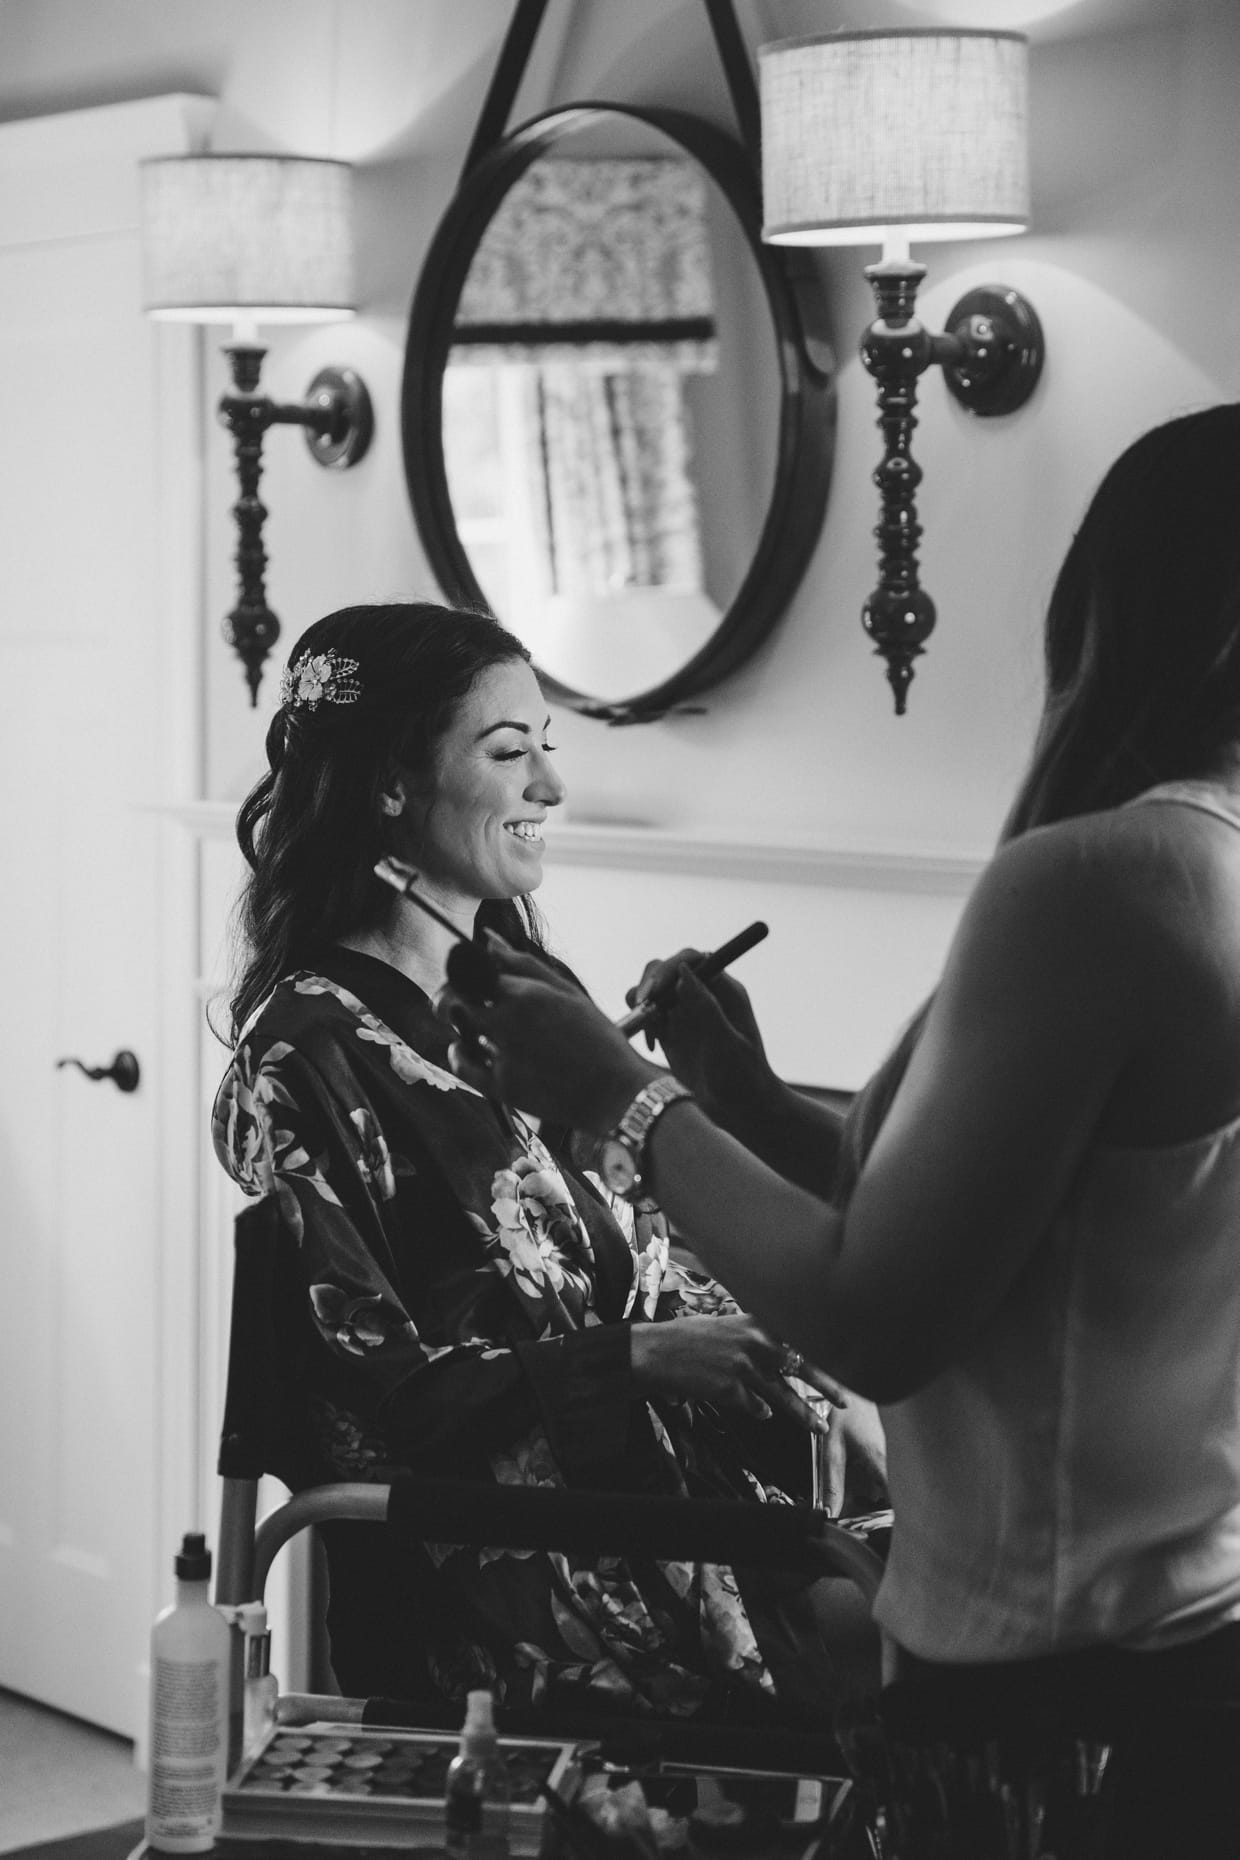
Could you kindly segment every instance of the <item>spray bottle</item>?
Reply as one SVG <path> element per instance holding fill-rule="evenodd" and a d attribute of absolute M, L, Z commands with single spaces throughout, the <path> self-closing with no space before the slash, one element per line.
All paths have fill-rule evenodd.
<path fill-rule="evenodd" d="M 504 1860 L 508 1852 L 510 1781 L 494 1724 L 492 1695 L 486 1690 L 473 1690 L 467 1695 L 467 1711 L 458 1753 L 448 1767 L 445 1795 L 445 1849 L 458 1860 Z"/>
<path fill-rule="evenodd" d="M 220 1826 L 221 1796 L 228 1764 L 231 1633 L 223 1615 L 209 1603 L 211 1557 L 201 1533 L 187 1533 L 174 1563 L 175 1601 L 156 1618 L 151 1637 L 150 1763 L 146 1841 L 156 1851 L 174 1854 L 200 1853 L 211 1849 Z"/>

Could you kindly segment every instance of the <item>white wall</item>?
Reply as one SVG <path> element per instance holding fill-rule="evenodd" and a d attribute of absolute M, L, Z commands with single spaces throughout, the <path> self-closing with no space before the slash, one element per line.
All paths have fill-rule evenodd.
<path fill-rule="evenodd" d="M 873 579 L 875 495 L 868 476 L 879 455 L 871 385 L 855 358 L 856 337 L 872 312 L 857 253 L 823 258 L 842 364 L 834 490 L 821 545 L 787 616 L 753 662 L 708 698 L 709 714 L 615 732 L 569 713 L 555 720 L 576 821 L 640 820 L 676 841 L 787 845 L 879 855 L 883 876 L 771 878 L 769 960 L 747 959 L 776 1053 L 798 1073 L 854 1084 L 932 977 L 965 888 L 967 862 L 990 844 L 1026 755 L 1037 705 L 1039 613 L 1074 522 L 1106 463 L 1140 430 L 1185 408 L 1237 394 L 1240 12 L 1231 0 L 1008 0 L 1003 4 L 860 0 L 832 9 L 815 0 L 739 0 L 749 42 L 840 24 L 1003 23 L 1032 34 L 1034 226 L 1028 237 L 981 246 L 925 248 L 924 320 L 936 328 L 963 288 L 992 279 L 1023 289 L 1042 316 L 1050 359 L 1033 402 L 1016 417 L 979 423 L 928 379 L 915 452 L 924 466 L 922 574 L 940 617 L 901 720 L 857 621 Z M 349 475 L 318 472 L 295 433 L 275 432 L 268 443 L 269 595 L 290 640 L 317 615 L 347 601 L 435 593 L 405 500 L 397 424 L 405 313 L 427 241 L 449 198 L 509 7 L 497 0 L 155 0 L 8 0 L 0 13 L 0 115 L 167 88 L 207 90 L 221 99 L 214 147 L 278 146 L 358 161 L 364 309 L 356 324 L 275 339 L 266 379 L 273 394 L 297 398 L 324 361 L 356 365 L 375 395 L 378 426 L 372 454 Z M 555 0 L 517 116 L 578 96 L 689 106 L 726 124 L 727 103 L 704 13 L 694 0 Z M 543 900 L 572 955 L 610 1001 L 663 940 L 711 940 L 698 908 L 715 897 L 721 929 L 739 921 L 749 893 L 684 892 L 603 861 L 553 865 Z M 247 709 L 240 671 L 215 629 L 232 600 L 231 486 L 227 438 L 206 420 L 206 797 L 232 802 L 258 771 L 274 676 L 256 713 Z M 900 883 L 881 859 L 913 849 L 961 863 L 959 884 Z M 816 1055 L 796 1043 L 810 992 L 832 1037 Z M 223 387 L 223 362 L 207 352 L 208 400 Z"/>

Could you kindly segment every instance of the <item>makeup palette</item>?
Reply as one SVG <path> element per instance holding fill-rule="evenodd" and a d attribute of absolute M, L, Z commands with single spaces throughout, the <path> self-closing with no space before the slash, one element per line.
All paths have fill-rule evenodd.
<path fill-rule="evenodd" d="M 455 1734 L 360 1728 L 350 1725 L 314 1724 L 302 1727 L 277 1726 L 231 1778 L 223 1793 L 222 1837 L 304 1839 L 362 1845 L 442 1845 L 444 1790 L 448 1765 L 459 1749 Z M 517 1855 L 537 1853 L 546 1809 L 539 1792 L 545 1782 L 556 1788 L 568 1768 L 575 1745 L 553 1741 L 501 1738 L 501 1748 L 511 1784 L 509 1851 Z"/>

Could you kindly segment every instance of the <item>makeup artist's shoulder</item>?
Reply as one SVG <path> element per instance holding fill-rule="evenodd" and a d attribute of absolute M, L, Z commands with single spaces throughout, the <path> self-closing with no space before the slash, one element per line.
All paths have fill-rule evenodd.
<path fill-rule="evenodd" d="M 1143 922 L 1155 932 L 1182 915 L 1187 900 L 1201 900 L 1217 882 L 1240 884 L 1240 864 L 1220 860 L 1220 847 L 1230 852 L 1210 817 L 1181 808 L 1173 810 L 1143 806 L 1099 811 L 1031 830 L 1000 848 L 978 884 L 991 900 L 1015 900 L 1040 920 L 1050 919 L 1064 929 L 1108 936 L 1121 929 L 1129 935 Z"/>

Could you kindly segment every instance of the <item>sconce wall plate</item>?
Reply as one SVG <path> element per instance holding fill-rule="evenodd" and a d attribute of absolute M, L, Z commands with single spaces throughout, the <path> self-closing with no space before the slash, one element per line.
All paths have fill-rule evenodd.
<path fill-rule="evenodd" d="M 1045 347 L 1041 323 L 1032 305 L 1016 290 L 1000 285 L 983 285 L 968 291 L 955 303 L 946 320 L 945 341 L 961 345 L 959 360 L 944 349 L 942 364 L 946 386 L 960 405 L 982 418 L 1015 412 L 1027 402 L 1041 376 Z"/>
<path fill-rule="evenodd" d="M 306 423 L 305 440 L 312 457 L 323 467 L 336 470 L 348 469 L 366 454 L 373 436 L 374 424 L 372 402 L 364 383 L 353 369 L 326 367 L 313 378 L 307 391 L 306 406 L 321 409 L 328 421 L 321 429 Z"/>

